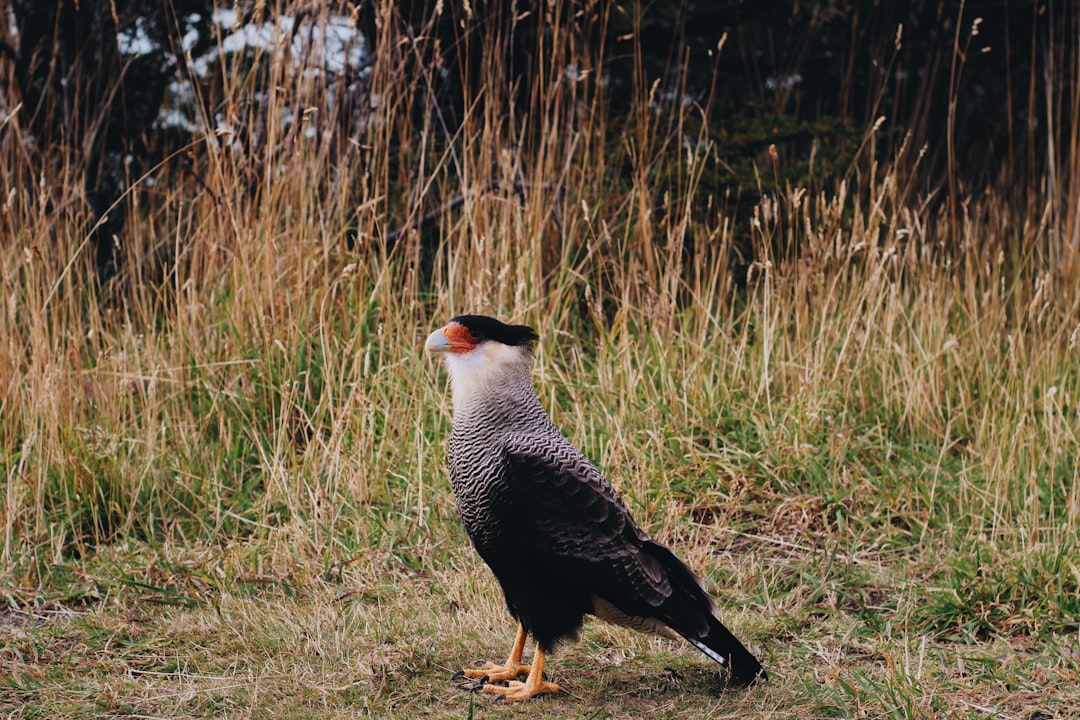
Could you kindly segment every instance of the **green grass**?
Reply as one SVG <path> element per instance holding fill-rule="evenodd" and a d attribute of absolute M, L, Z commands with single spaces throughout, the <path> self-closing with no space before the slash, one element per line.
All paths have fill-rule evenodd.
<path fill-rule="evenodd" d="M 1080 564 L 1076 559 L 1080 520 L 1080 248 L 1064 245 L 1076 208 L 1054 209 L 1040 187 L 1023 202 L 1002 190 L 964 199 L 961 224 L 912 190 L 917 181 L 863 156 L 833 188 L 766 195 L 744 223 L 725 197 L 700 203 L 702 170 L 723 171 L 704 132 L 690 137 L 659 135 L 707 125 L 694 106 L 663 109 L 672 116 L 615 126 L 596 87 L 558 85 L 514 110 L 498 67 L 485 69 L 487 94 L 452 139 L 413 124 L 423 102 L 389 56 L 378 61 L 369 82 L 383 100 L 355 137 L 318 133 L 231 147 L 201 141 L 190 155 L 201 181 L 165 166 L 147 195 L 134 191 L 121 275 L 104 287 L 93 282 L 76 169 L 57 167 L 40 193 L 15 180 L 39 171 L 7 142 L 0 175 L 13 190 L 0 217 L 0 527 L 0 713 L 13 717 L 462 717 L 1063 718 L 1080 716 Z M 761 656 L 771 681 L 738 692 L 694 649 L 592 623 L 546 667 L 565 692 L 518 707 L 499 707 L 458 687 L 450 674 L 480 658 L 503 659 L 514 633 L 497 589 L 460 528 L 443 465 L 451 418 L 446 377 L 421 349 L 425 333 L 466 310 L 527 322 L 541 330 L 535 385 L 557 424 L 608 474 L 642 524 L 700 571 L 720 603 L 722 619 Z M 225 77 L 213 100 L 224 116 L 250 123 L 242 79 Z M 266 100 L 265 117 L 284 119 L 290 106 L 328 101 L 316 82 Z M 245 169 L 253 164 L 282 170 L 254 193 Z M 578 49 L 557 33 L 550 67 L 562 68 Z M 745 286 L 735 281 L 741 247 L 754 259 Z M 418 226 L 416 220 L 461 193 L 465 201 Z M 382 27 L 388 47 L 402 46 L 390 19 Z M 1080 137 L 1075 117 L 1058 144 Z M 534 178 L 513 193 L 498 182 Z M 295 69 L 266 58 L 286 78 Z"/>
<path fill-rule="evenodd" d="M 85 716 L 226 717 L 380 716 L 491 717 L 639 717 L 647 713 L 671 717 L 930 717 L 1071 717 L 1080 705 L 1068 684 L 1078 669 L 1075 636 L 1052 633 L 986 639 L 945 637 L 917 631 L 923 595 L 908 575 L 913 559 L 894 553 L 860 550 L 854 558 L 841 552 L 810 553 L 775 543 L 752 553 L 722 553 L 714 563 L 725 569 L 709 578 L 725 589 L 717 594 L 728 609 L 726 619 L 752 646 L 760 648 L 772 675 L 769 683 L 748 691 L 729 690 L 709 662 L 682 646 L 590 622 L 579 641 L 562 649 L 548 670 L 565 691 L 524 708 L 496 706 L 457 687 L 451 672 L 480 658 L 502 657 L 513 634 L 492 582 L 469 549 L 458 543 L 441 551 L 413 549 L 439 561 L 414 569 L 392 552 L 373 552 L 325 576 L 261 577 L 242 569 L 252 563 L 247 547 L 219 553 L 192 552 L 151 582 L 136 584 L 118 579 L 119 567 L 153 568 L 155 557 L 131 554 L 100 559 L 99 576 L 84 577 L 102 597 L 86 606 L 52 603 L 5 616 L 3 709 L 23 717 Z"/>

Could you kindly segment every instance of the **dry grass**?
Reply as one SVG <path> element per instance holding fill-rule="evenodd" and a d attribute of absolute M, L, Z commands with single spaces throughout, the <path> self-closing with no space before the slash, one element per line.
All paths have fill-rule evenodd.
<path fill-rule="evenodd" d="M 957 231 L 949 212 L 911 198 L 911 179 L 863 157 L 854 174 L 827 191 L 790 190 L 765 197 L 744 226 L 720 198 L 702 205 L 701 169 L 716 161 L 696 106 L 653 104 L 644 83 L 639 111 L 613 146 L 599 86 L 562 75 L 571 58 L 588 79 L 597 53 L 558 31 L 538 97 L 506 97 L 499 67 L 478 80 L 462 130 L 447 138 L 430 112 L 414 127 L 426 77 L 406 74 L 411 50 L 388 8 L 380 20 L 385 48 L 368 82 L 380 103 L 353 137 L 336 135 L 316 111 L 291 124 L 295 108 L 326 108 L 334 91 L 271 52 L 259 60 L 280 92 L 249 104 L 255 74 L 224 74 L 216 91 L 226 124 L 258 129 L 242 136 L 206 134 L 191 153 L 200 182 L 168 165 L 157 170 L 153 192 L 132 192 L 121 276 L 105 289 L 92 283 L 74 168 L 41 175 L 20 152 L 18 116 L 1 127 L 5 197 L 0 216 L 0 432 L 3 508 L 0 710 L 14 717 L 578 716 L 583 717 L 951 717 L 1062 718 L 1080 715 L 1080 580 L 1075 559 L 1080 528 L 1080 285 L 1080 247 L 1068 240 L 1077 210 L 1056 189 L 1025 205 L 1001 194 L 964 198 Z M 475 658 L 503 656 L 513 632 L 493 585 L 458 526 L 442 465 L 450 416 L 445 380 L 420 350 L 422 336 L 455 312 L 486 312 L 541 328 L 536 385 L 559 426 L 611 476 L 644 526 L 676 546 L 713 583 L 727 622 L 763 656 L 773 679 L 764 687 L 729 693 L 705 661 L 684 648 L 592 624 L 549 667 L 567 693 L 520 708 L 498 708 L 453 686 L 449 673 Z M 748 243 L 756 257 L 745 288 L 732 282 L 734 248 Z M 1062 139 L 1080 140 L 1075 116 Z"/>

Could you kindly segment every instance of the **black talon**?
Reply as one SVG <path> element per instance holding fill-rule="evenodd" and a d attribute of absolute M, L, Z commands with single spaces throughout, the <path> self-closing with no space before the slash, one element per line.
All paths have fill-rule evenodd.
<path fill-rule="evenodd" d="M 489 676 L 485 676 L 478 679 L 468 679 L 464 682 L 458 684 L 459 688 L 467 691 L 474 692 L 480 691 L 489 680 Z M 452 679 L 459 679 L 465 676 L 463 671 L 459 671 L 452 676 Z"/>

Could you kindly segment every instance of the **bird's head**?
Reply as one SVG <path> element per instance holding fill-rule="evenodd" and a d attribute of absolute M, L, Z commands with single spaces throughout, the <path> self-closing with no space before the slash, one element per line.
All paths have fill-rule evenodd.
<path fill-rule="evenodd" d="M 455 395 L 467 394 L 472 390 L 497 385 L 523 377 L 528 381 L 534 348 L 539 336 L 532 328 L 524 325 L 510 325 L 490 317 L 477 315 L 461 315 L 452 319 L 443 327 L 428 336 L 424 347 L 429 351 L 443 356 Z"/>

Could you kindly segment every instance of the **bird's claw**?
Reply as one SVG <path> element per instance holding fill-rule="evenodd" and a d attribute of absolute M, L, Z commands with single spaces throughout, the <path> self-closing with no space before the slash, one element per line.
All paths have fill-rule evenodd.
<path fill-rule="evenodd" d="M 509 699 L 508 695 L 500 693 L 501 694 L 495 694 L 491 701 L 491 706 L 510 705 L 514 700 Z M 510 687 L 509 683 L 503 683 L 498 687 L 508 688 Z M 485 692 L 492 692 L 490 691 L 482 691 Z"/>
<path fill-rule="evenodd" d="M 461 680 L 464 678 L 463 682 L 458 683 L 459 688 L 467 691 L 474 692 L 482 691 L 483 687 L 490 682 L 490 676 L 486 674 L 477 677 L 475 670 L 459 669 L 451 675 L 451 681 Z M 482 669 L 487 665 L 492 665 L 489 661 L 481 659 L 474 662 L 474 666 Z"/>
<path fill-rule="evenodd" d="M 510 681 L 504 684 L 496 685 L 488 685 L 483 688 L 483 692 L 497 695 L 493 700 L 493 704 L 500 704 L 524 701 L 541 694 L 557 693 L 561 690 L 558 685 L 538 678 L 531 681 L 522 682 L 518 681 Z"/>
<path fill-rule="evenodd" d="M 458 688 L 472 692 L 481 692 L 485 686 L 489 681 L 489 677 L 487 675 L 474 679 L 470 678 L 458 684 Z M 459 671 L 452 676 L 452 679 L 458 679 L 466 677 L 464 671 Z"/>

